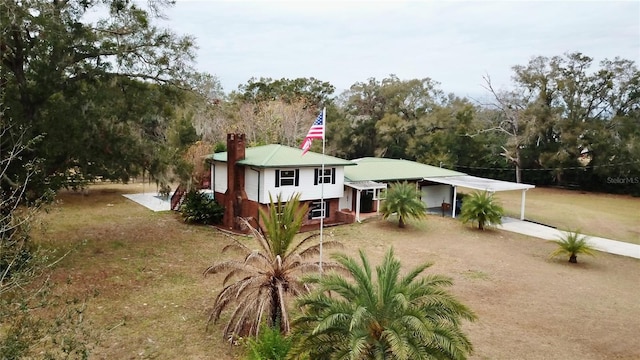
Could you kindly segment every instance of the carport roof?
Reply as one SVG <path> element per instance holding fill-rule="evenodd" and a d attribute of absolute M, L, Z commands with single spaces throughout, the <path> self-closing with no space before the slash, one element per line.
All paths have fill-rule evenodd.
<path fill-rule="evenodd" d="M 492 192 L 530 189 L 535 187 L 534 185 L 497 180 L 477 177 L 468 175 L 462 175 L 460 176 L 428 177 L 425 177 L 425 180 L 443 184 L 447 184 L 453 186 L 461 187 Z"/>
<path fill-rule="evenodd" d="M 426 177 L 440 177 L 466 175 L 464 173 L 428 165 L 412 161 L 396 159 L 367 157 L 358 159 L 352 160 L 358 166 L 345 167 L 345 181 L 352 182 L 365 181 L 367 180 L 374 181 L 421 180 Z"/>

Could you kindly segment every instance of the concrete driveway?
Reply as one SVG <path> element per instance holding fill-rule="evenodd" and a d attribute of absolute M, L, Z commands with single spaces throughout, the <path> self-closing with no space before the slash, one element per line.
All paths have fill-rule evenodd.
<path fill-rule="evenodd" d="M 522 221 L 514 218 L 503 218 L 503 224 L 497 228 L 547 240 L 557 240 L 567 232 L 547 226 L 526 221 Z M 587 241 L 597 250 L 613 254 L 636 258 L 640 259 L 640 245 L 633 244 L 599 237 L 591 236 L 584 234 L 587 238 Z"/>

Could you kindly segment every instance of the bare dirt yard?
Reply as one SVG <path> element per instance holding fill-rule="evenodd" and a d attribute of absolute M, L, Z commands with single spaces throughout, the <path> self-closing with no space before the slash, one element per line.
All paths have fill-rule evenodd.
<path fill-rule="evenodd" d="M 410 223 L 407 229 L 398 229 L 395 222 L 372 219 L 362 224 L 327 228 L 326 235 L 341 241 L 345 246 L 344 251 L 355 255 L 359 248 L 365 249 L 373 263 L 377 264 L 386 250 L 392 246 L 406 269 L 424 261 L 435 264 L 426 272 L 448 275 L 454 279 L 453 292 L 478 315 L 478 321 L 464 325 L 475 347 L 474 359 L 640 359 L 638 340 L 640 330 L 640 260 L 601 253 L 594 257 L 578 257 L 579 264 L 571 265 L 564 259 L 548 259 L 554 245 L 545 241 L 497 230 L 479 232 L 448 218 L 429 216 L 426 220 Z M 41 244 L 72 252 L 56 266 L 52 278 L 57 282 L 56 292 L 61 296 L 87 302 L 83 326 L 93 331 L 96 344 L 91 355 L 92 359 L 242 359 L 242 349 L 228 345 L 221 337 L 221 323 L 206 330 L 206 309 L 221 287 L 221 277 L 202 277 L 202 272 L 211 262 L 221 259 L 221 248 L 227 243 L 225 237 L 211 227 L 185 225 L 175 212 L 154 213 L 124 198 L 122 194 L 139 190 L 140 185 L 94 185 L 88 196 L 72 193 L 60 193 L 59 204 L 42 217 L 46 227 L 34 234 Z"/>

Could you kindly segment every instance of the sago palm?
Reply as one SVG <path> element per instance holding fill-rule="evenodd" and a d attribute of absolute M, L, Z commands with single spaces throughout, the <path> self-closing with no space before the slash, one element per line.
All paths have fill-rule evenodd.
<path fill-rule="evenodd" d="M 294 334 L 298 336 L 292 352 L 297 355 L 307 356 L 311 359 L 463 359 L 472 352 L 472 345 L 461 329 L 461 320 L 473 321 L 476 315 L 443 288 L 452 284 L 451 279 L 440 275 L 419 276 L 430 264 L 420 265 L 403 276 L 400 275 L 401 263 L 395 258 L 392 249 L 387 252 L 381 265 L 376 267 L 376 276 L 372 274 L 371 266 L 364 252 L 360 250 L 360 262 L 344 255 L 334 255 L 334 259 L 345 268 L 351 279 L 335 273 L 312 277 L 308 280 L 317 286 L 315 291 L 300 298 L 297 303 L 303 313 L 293 321 Z"/>
<path fill-rule="evenodd" d="M 234 250 L 239 253 L 237 259 L 229 259 L 213 264 L 204 271 L 204 275 L 227 272 L 223 282 L 224 287 L 217 296 L 210 311 L 209 322 L 217 322 L 226 309 L 232 309 L 222 336 L 231 341 L 238 337 L 256 335 L 262 323 L 270 327 L 279 326 L 281 332 L 289 333 L 290 324 L 287 306 L 292 298 L 310 291 L 301 278 L 303 274 L 320 270 L 318 261 L 319 245 L 315 240 L 317 234 L 310 235 L 293 244 L 307 211 L 307 206 L 300 206 L 298 193 L 285 202 L 278 196 L 275 202 L 271 198 L 268 212 L 260 211 L 264 224 L 264 233 L 250 226 L 247 220 L 243 221 L 251 230 L 258 248 L 253 249 L 230 235 L 231 243 L 223 248 L 223 254 Z M 334 241 L 325 241 L 323 245 L 329 248 L 340 244 Z M 323 263 L 323 269 L 332 269 L 333 263 Z"/>
<path fill-rule="evenodd" d="M 465 197 L 461 209 L 460 217 L 463 223 L 471 222 L 472 223 L 477 222 L 479 230 L 484 230 L 486 226 L 502 224 L 502 217 L 504 214 L 504 210 L 496 201 L 492 193 L 485 191 L 483 192 L 476 192 Z"/>
<path fill-rule="evenodd" d="M 384 198 L 380 210 L 385 220 L 395 213 L 398 215 L 399 221 L 398 225 L 401 229 L 405 227 L 405 220 L 408 218 L 414 218 L 418 219 L 426 216 L 426 207 L 425 203 L 421 201 L 420 194 L 415 185 L 405 182 L 392 184 L 384 193 Z"/>
<path fill-rule="evenodd" d="M 595 256 L 595 250 L 588 242 L 587 237 L 580 234 L 576 231 L 569 231 L 559 238 L 559 240 L 551 240 L 558 245 L 558 248 L 550 254 L 550 257 L 560 256 L 560 255 L 564 256 L 569 255 L 569 263 L 577 263 L 577 255 L 580 254 Z"/>

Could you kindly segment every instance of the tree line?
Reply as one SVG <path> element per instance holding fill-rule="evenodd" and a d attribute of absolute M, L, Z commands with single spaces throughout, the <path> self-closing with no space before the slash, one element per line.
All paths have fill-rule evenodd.
<path fill-rule="evenodd" d="M 246 84 L 219 99 L 197 127 L 199 133 L 212 142 L 222 141 L 225 131 L 239 129 L 250 134 L 249 139 L 255 143 L 276 142 L 291 145 L 299 144 L 307 129 L 322 106 L 327 106 L 327 154 L 349 159 L 371 156 L 407 159 L 457 170 L 473 175 L 545 186 L 560 186 L 597 191 L 640 194 L 640 73 L 634 61 L 617 58 L 595 64 L 592 58 L 580 53 L 568 53 L 559 57 L 533 57 L 528 64 L 513 66 L 513 82 L 510 89 L 496 89 L 488 75 L 484 77 L 487 100 L 482 101 L 444 93 L 437 82 L 429 78 L 404 80 L 392 75 L 380 80 L 373 78 L 354 84 L 341 94 L 334 95 L 334 86 L 315 79 L 252 79 Z"/>

